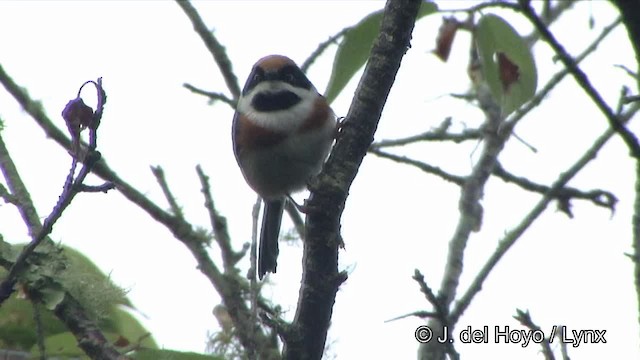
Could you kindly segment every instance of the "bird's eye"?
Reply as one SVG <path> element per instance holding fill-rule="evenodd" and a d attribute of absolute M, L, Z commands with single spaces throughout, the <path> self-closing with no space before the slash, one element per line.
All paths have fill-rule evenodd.
<path fill-rule="evenodd" d="M 258 73 L 254 73 L 252 81 L 256 83 L 261 81 L 262 79 L 262 74 Z"/>
<path fill-rule="evenodd" d="M 296 81 L 296 79 L 294 75 L 290 73 L 286 73 L 284 76 L 285 83 L 286 82 L 292 84 L 294 84 Z"/>

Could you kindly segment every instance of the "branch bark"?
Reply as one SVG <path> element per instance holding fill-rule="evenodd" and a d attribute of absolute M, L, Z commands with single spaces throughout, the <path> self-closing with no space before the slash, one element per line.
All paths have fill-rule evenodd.
<path fill-rule="evenodd" d="M 631 257 L 634 263 L 634 282 L 636 290 L 638 305 L 638 320 L 640 324 L 640 160 L 636 158 L 636 179 L 635 190 L 634 213 L 632 219 L 632 245 L 634 252 Z M 640 3 L 636 1 L 620 0 L 613 0 L 613 2 L 619 9 L 630 39 L 635 51 L 637 68 L 636 73 L 640 72 Z M 640 79 L 636 77 L 638 85 L 636 91 L 640 93 Z"/>
<path fill-rule="evenodd" d="M 207 278 L 222 298 L 234 323 L 238 338 L 249 354 L 257 354 L 262 359 L 273 359 L 273 347 L 271 341 L 257 324 L 251 322 L 252 316 L 244 297 L 248 292 L 248 286 L 246 280 L 234 272 L 221 272 L 209 256 L 206 245 L 201 236 L 188 222 L 167 212 L 122 178 L 112 169 L 108 165 L 104 157 L 94 164 L 92 172 L 99 177 L 111 183 L 130 201 L 145 211 L 152 218 L 164 226 L 180 241 L 188 248 L 198 263 L 198 268 Z M 69 151 L 73 148 L 72 142 L 52 121 L 29 95 L 6 74 L 0 65 L 0 82 L 45 132 L 47 136 Z"/>
<path fill-rule="evenodd" d="M 386 4 L 379 34 L 372 48 L 368 62 L 335 146 L 322 172 L 310 186 L 311 193 L 308 204 L 313 210 L 307 217 L 303 261 L 303 273 L 297 309 L 293 323 L 285 337 L 284 359 L 320 359 L 323 352 L 338 287 L 346 280 L 346 273 L 338 271 L 338 249 L 341 243 L 339 224 L 349 188 L 372 141 L 384 106 L 402 59 L 410 45 L 411 36 L 421 1 L 413 0 L 390 0 Z"/>

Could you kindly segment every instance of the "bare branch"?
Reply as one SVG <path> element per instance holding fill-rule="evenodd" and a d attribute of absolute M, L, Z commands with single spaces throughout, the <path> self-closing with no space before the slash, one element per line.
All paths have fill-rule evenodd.
<path fill-rule="evenodd" d="M 159 166 L 151 166 L 151 170 L 159 185 L 162 190 L 166 200 L 169 204 L 172 214 L 178 218 L 183 221 L 185 220 L 182 208 L 178 205 L 177 201 L 171 191 L 169 187 L 164 174 L 164 170 Z"/>
<path fill-rule="evenodd" d="M 414 274 L 412 278 L 419 284 L 421 292 L 424 294 L 428 301 L 434 308 L 436 310 L 437 318 L 445 324 L 449 325 L 448 320 L 448 310 L 436 296 L 432 290 L 427 284 L 422 273 L 416 268 Z"/>
<path fill-rule="evenodd" d="M 459 203 L 460 216 L 449 246 L 449 252 L 441 287 L 439 295 L 447 308 L 454 299 L 461 274 L 465 248 L 471 233 L 479 231 L 482 225 L 483 209 L 481 203 L 485 186 L 496 164 L 498 155 L 503 149 L 513 129 L 503 122 L 501 110 L 489 94 L 480 94 L 478 98 L 481 109 L 485 112 L 486 118 L 483 126 L 485 130 L 484 146 L 480 155 L 470 174 L 466 179 L 462 187 Z"/>
<path fill-rule="evenodd" d="M 534 97 L 522 106 L 509 117 L 507 121 L 511 126 L 513 126 L 522 119 L 525 115 L 542 102 L 546 97 L 565 76 L 569 74 L 568 68 L 564 68 L 553 76 L 542 89 L 537 92 Z M 587 48 L 579 55 L 575 58 L 574 62 L 578 64 L 597 49 L 598 45 L 621 23 L 621 19 L 619 17 L 609 25 L 603 28 L 601 32 Z"/>
<path fill-rule="evenodd" d="M 628 147 L 631 155 L 635 158 L 640 159 L 640 144 L 636 136 L 623 125 L 618 117 L 607 104 L 597 90 L 593 87 L 586 74 L 581 70 L 573 59 L 537 15 L 527 1 L 519 0 L 521 5 L 521 11 L 531 22 L 545 40 L 553 49 L 565 66 L 598 108 L 605 116 L 610 125 L 621 137 Z"/>
<path fill-rule="evenodd" d="M 196 94 L 202 95 L 208 98 L 211 104 L 215 101 L 221 101 L 229 105 L 234 110 L 236 106 L 236 101 L 219 92 L 210 92 L 196 87 L 190 84 L 186 83 L 182 85 L 187 89 Z"/>
<path fill-rule="evenodd" d="M 380 157 L 413 166 L 429 174 L 432 174 L 438 176 L 444 180 L 451 182 L 457 185 L 461 186 L 465 183 L 466 179 L 464 176 L 454 175 L 446 172 L 440 168 L 420 161 L 382 151 L 377 148 L 372 147 L 367 151 Z"/>
<path fill-rule="evenodd" d="M 560 175 L 543 197 L 522 220 L 519 224 L 510 231 L 499 241 L 496 249 L 476 276 L 472 283 L 462 297 L 458 300 L 454 309 L 451 313 L 451 318 L 452 324 L 456 322 L 470 304 L 474 296 L 480 291 L 485 280 L 498 262 L 508 250 L 520 237 L 545 209 L 554 198 L 554 194 L 563 187 L 582 169 L 592 160 L 596 158 L 597 154 L 610 138 L 617 132 L 610 128 L 597 138 L 593 145 L 567 170 Z M 621 121 L 626 122 L 640 109 L 640 105 L 631 108 L 621 115 Z"/>
<path fill-rule="evenodd" d="M 630 257 L 633 262 L 634 282 L 638 303 L 638 312 L 640 315 L 640 161 L 636 161 L 636 166 L 635 171 L 636 179 L 634 189 L 635 195 L 633 208 L 632 225 L 632 235 L 633 233 L 632 241 L 633 253 Z"/>
<path fill-rule="evenodd" d="M 569 9 L 575 4 L 576 0 L 564 0 L 562 1 L 556 1 L 555 5 L 551 5 L 551 1 L 545 2 L 545 6 L 541 14 L 541 19 L 543 23 L 547 26 L 549 26 L 557 20 L 565 11 Z M 540 37 L 540 32 L 534 31 L 528 35 L 524 38 L 529 47 L 531 47 L 538 41 Z"/>
<path fill-rule="evenodd" d="M 23 250 L 16 261 L 11 264 L 5 261 L 1 261 L 3 267 L 9 268 L 9 273 L 0 286 L 3 300 L 10 295 L 20 272 L 22 271 L 29 256 L 42 241 L 53 243 L 48 236 L 52 229 L 53 225 L 70 203 L 74 196 L 80 191 L 82 183 L 92 167 L 99 158 L 99 153 L 95 152 L 96 134 L 105 98 L 98 80 L 98 108 L 94 116 L 95 122 L 92 126 L 90 137 L 91 148 L 84 160 L 85 164 L 74 180 L 75 165 L 71 167 L 71 171 L 61 196 L 51 213 L 41 225 L 37 212 L 28 192 L 12 160 L 1 136 L 0 137 L 0 167 L 15 201 L 15 205 L 21 214 L 30 234 L 32 240 Z M 88 355 L 93 358 L 104 359 L 128 359 L 118 352 L 105 337 L 94 322 L 88 317 L 82 307 L 68 292 L 64 292 L 62 300 L 53 310 L 56 315 L 76 337 L 79 346 Z M 27 101 L 28 97 L 10 78 L 0 67 L 0 79 L 8 90 L 13 91 L 18 95 L 17 100 Z M 39 289 L 26 288 L 32 299 L 39 300 L 41 294 Z M 40 108 L 31 102 L 30 111 L 40 115 L 44 115 Z"/>
<path fill-rule="evenodd" d="M 408 49 L 420 2 L 407 0 L 390 0 L 386 4 L 379 34 L 375 42 L 346 119 L 342 125 L 340 135 L 321 173 L 309 186 L 311 194 L 307 204 L 315 210 L 307 214 L 303 261 L 303 274 L 297 310 L 291 327 L 284 339 L 285 345 L 283 357 L 287 359 L 320 358 L 323 351 L 338 288 L 347 278 L 346 272 L 338 272 L 338 249 L 341 242 L 339 224 L 349 188 L 372 141 L 383 108 L 404 54 Z"/>
<path fill-rule="evenodd" d="M 325 41 L 319 44 L 318 46 L 301 65 L 300 68 L 305 74 L 309 68 L 322 53 L 332 44 L 336 44 L 339 39 L 344 36 L 345 33 L 351 29 L 351 27 L 347 27 L 330 37 Z"/>
<path fill-rule="evenodd" d="M 636 102 L 640 101 L 640 95 L 635 95 L 631 96 L 628 96 L 624 98 L 623 99 L 623 103 L 626 104 L 634 102 Z"/>
<path fill-rule="evenodd" d="M 305 231 L 304 225 L 304 221 L 301 216 L 300 213 L 294 204 L 289 201 L 285 202 L 285 209 L 287 212 L 294 225 L 294 227 L 300 239 L 304 241 Z"/>
<path fill-rule="evenodd" d="M 1 136 L 0 137 L 0 167 L 11 192 L 19 200 L 17 206 L 21 213 L 25 222 L 28 226 L 32 240 L 22 251 L 10 269 L 8 275 L 0 284 L 0 303 L 6 300 L 12 293 L 18 277 L 27 264 L 27 259 L 39 244 L 48 237 L 57 221 L 76 195 L 80 192 L 80 187 L 96 162 L 100 159 L 100 153 L 95 151 L 97 142 L 97 130 L 103 110 L 104 103 L 106 97 L 101 86 L 101 78 L 97 81 L 96 86 L 98 90 L 98 107 L 93 115 L 93 124 L 90 128 L 90 146 L 84 160 L 84 164 L 77 176 L 74 177 L 78 158 L 73 157 L 72 164 L 58 201 L 41 226 L 38 219 L 32 217 L 37 215 L 32 207 L 30 198 L 25 186 L 20 177 Z"/>
<path fill-rule="evenodd" d="M 14 204 L 12 205 L 17 205 L 19 202 L 18 198 L 9 193 L 9 192 L 4 185 L 0 184 L 0 198 L 1 198 L 7 203 Z"/>
<path fill-rule="evenodd" d="M 214 238 L 220 248 L 225 272 L 232 272 L 234 267 L 241 258 L 245 255 L 249 245 L 247 243 L 239 254 L 232 249 L 231 240 L 228 231 L 226 218 L 220 215 L 215 206 L 212 195 L 208 177 L 204 173 L 200 165 L 196 165 L 196 169 L 202 188 L 202 192 L 205 199 L 205 207 L 209 214 L 212 230 L 213 228 Z"/>
<path fill-rule="evenodd" d="M 188 0 L 176 0 L 176 2 L 183 10 L 193 25 L 194 29 L 198 34 L 213 57 L 221 72 L 226 84 L 232 95 L 236 101 L 240 96 L 241 90 L 236 76 L 233 71 L 232 64 L 227 55 L 226 50 L 213 34 L 206 26 L 204 22 L 196 10 Z"/>
<path fill-rule="evenodd" d="M 437 317 L 440 315 L 436 312 L 424 311 L 416 311 L 411 313 L 410 313 L 392 318 L 384 321 L 386 323 L 387 323 L 402 319 L 409 317 L 416 317 L 424 319 L 429 318 Z"/>
<path fill-rule="evenodd" d="M 455 143 L 460 143 L 464 141 L 482 139 L 483 134 L 481 129 L 466 129 L 459 133 L 452 133 L 447 131 L 451 123 L 450 118 L 447 118 L 438 128 L 419 134 L 400 139 L 384 140 L 379 141 L 372 144 L 371 148 L 380 148 L 387 147 L 402 146 L 418 142 L 427 141 L 451 141 Z"/>
<path fill-rule="evenodd" d="M 53 311 L 56 315 L 67 327 L 75 336 L 79 347 L 92 359 L 119 360 L 124 360 L 129 358 L 119 353 L 104 336 L 98 327 L 86 314 L 83 310 L 81 305 L 68 293 L 66 293 L 63 300 Z"/>
<path fill-rule="evenodd" d="M 78 187 L 78 191 L 83 192 L 100 192 L 105 193 L 109 191 L 110 190 L 115 189 L 115 185 L 113 183 L 107 182 L 101 185 L 92 185 L 80 184 Z"/>
<path fill-rule="evenodd" d="M 92 170 L 94 174 L 106 181 L 113 183 L 118 191 L 124 195 L 127 199 L 148 213 L 150 217 L 166 227 L 172 234 L 188 248 L 198 263 L 198 268 L 207 278 L 220 295 L 233 320 L 238 338 L 250 356 L 259 353 L 261 358 L 269 359 L 273 352 L 270 340 L 252 320 L 251 313 L 245 302 L 245 295 L 248 287 L 243 279 L 233 274 L 223 275 L 210 258 L 201 234 L 196 231 L 189 223 L 176 217 L 164 210 L 148 198 L 140 191 L 121 178 L 109 167 L 104 159 L 100 159 L 94 165 Z M 26 92 L 7 75 L 0 65 L 0 81 L 25 110 L 45 132 L 47 136 L 55 141 L 68 151 L 72 151 L 73 145 L 69 138 L 61 131 L 55 125 L 38 104 L 31 99 Z M 38 216 L 35 212 L 29 216 L 35 219 L 36 223 L 40 222 Z"/>
<path fill-rule="evenodd" d="M 586 192 L 570 187 L 562 187 L 553 193 L 554 198 L 561 203 L 560 209 L 572 218 L 569 202 L 572 199 L 581 199 L 591 201 L 594 205 L 607 208 L 613 212 L 618 199 L 615 195 L 607 191 L 597 189 Z M 515 176 L 504 169 L 498 162 L 492 173 L 499 178 L 506 182 L 513 183 L 526 190 L 543 194 L 548 194 L 551 187 L 535 183 L 524 177 Z"/>
<path fill-rule="evenodd" d="M 540 332 L 541 328 L 532 321 L 529 311 L 524 311 L 517 309 L 517 315 L 512 316 L 517 320 L 524 326 L 531 330 L 533 332 Z M 555 357 L 551 348 L 550 343 L 550 339 L 545 339 L 539 343 L 542 348 L 542 352 L 546 360 L 555 360 Z"/>

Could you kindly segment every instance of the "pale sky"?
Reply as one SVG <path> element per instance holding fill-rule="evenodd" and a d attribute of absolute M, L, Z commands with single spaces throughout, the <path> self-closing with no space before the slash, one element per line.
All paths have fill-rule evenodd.
<path fill-rule="evenodd" d="M 108 99 L 99 136 L 99 149 L 113 169 L 163 207 L 169 208 L 148 167 L 160 164 L 188 219 L 198 226 L 209 226 L 194 165 L 200 164 L 210 177 L 217 208 L 226 217 L 236 250 L 251 237 L 251 210 L 256 198 L 241 176 L 231 150 L 230 128 L 233 111 L 222 102 L 209 106 L 206 99 L 182 88 L 184 82 L 209 90 L 228 93 L 213 60 L 182 11 L 171 1 L 108 2 L 7 1 L 0 3 L 0 65 L 43 106 L 61 128 L 65 128 L 59 113 L 84 81 L 102 76 Z M 640 352 L 637 309 L 631 261 L 623 254 L 631 251 L 631 221 L 634 183 L 633 166 L 621 141 L 617 138 L 570 184 L 584 190 L 600 188 L 614 192 L 620 200 L 615 214 L 581 201 L 573 201 L 574 220 L 550 207 L 500 262 L 453 332 L 457 335 L 468 326 L 523 329 L 513 317 L 517 308 L 529 309 L 535 322 L 548 333 L 553 325 L 565 324 L 572 330 L 605 329 L 607 344 L 585 344 L 569 350 L 575 359 L 603 359 L 615 352 L 619 358 L 637 358 Z M 385 324 L 385 320 L 430 307 L 411 276 L 418 267 L 432 288 L 439 288 L 449 240 L 457 222 L 459 188 L 417 170 L 368 155 L 350 191 L 342 223 L 342 234 L 347 248 L 340 253 L 340 266 L 350 274 L 338 293 L 328 343 L 335 358 L 414 358 L 418 347 L 413 331 L 424 321 L 413 317 Z M 139 317 L 163 348 L 203 352 L 207 333 L 218 329 L 211 311 L 220 300 L 184 246 L 114 190 L 106 194 L 80 194 L 56 225 L 51 238 L 82 251 L 130 293 L 129 297 L 143 315 Z M 283 53 L 301 64 L 320 42 L 385 4 L 380 1 L 210 1 L 194 3 L 204 20 L 226 48 L 242 86 L 255 60 L 270 53 Z M 442 16 L 434 15 L 420 21 L 380 122 L 376 140 L 396 138 L 427 131 L 451 115 L 455 129 L 478 126 L 484 118 L 480 111 L 445 95 L 465 92 L 469 85 L 466 69 L 470 36 L 458 33 L 449 63 L 443 63 L 431 54 Z M 570 78 L 516 128 L 517 134 L 539 150 L 535 154 L 512 137 L 499 160 L 513 173 L 547 185 L 576 160 L 606 128 L 605 120 Z M 48 139 L 4 90 L 0 92 L 0 116 L 6 124 L 2 133 L 43 219 L 55 204 L 70 162 L 67 153 Z M 466 288 L 504 233 L 515 226 L 540 197 L 493 178 L 485 189 L 483 230 L 469 240 L 460 292 Z M 636 68 L 626 34 L 619 28 L 582 67 L 610 105 L 614 106 L 621 86 L 635 84 L 615 64 Z M 552 29 L 571 54 L 580 53 L 617 15 L 608 2 L 583 2 Z M 294 316 L 300 280 L 302 245 L 281 246 L 278 269 L 265 293 L 285 308 L 287 320 Z M 476 142 L 459 145 L 424 144 L 399 151 L 457 174 L 468 174 L 479 152 Z M 539 345 L 495 344 L 491 335 L 489 344 L 455 344 L 463 359 L 541 359 Z M 0 232 L 9 242 L 28 242 L 26 230 L 12 205 L 1 205 Z M 326 87 L 335 46 L 307 74 L 320 92 Z M 541 84 L 560 68 L 545 45 L 535 51 Z M 359 75 L 332 105 L 338 116 L 346 115 Z M 531 31 L 526 21 L 512 22 L 523 35 Z M 449 0 L 450 7 L 465 8 L 469 3 Z M 588 29 L 588 14 L 595 17 L 595 29 Z M 217 260 L 215 245 L 209 253 Z M 282 230 L 292 228 L 287 219 Z M 500 13 L 511 20 L 512 13 Z"/>

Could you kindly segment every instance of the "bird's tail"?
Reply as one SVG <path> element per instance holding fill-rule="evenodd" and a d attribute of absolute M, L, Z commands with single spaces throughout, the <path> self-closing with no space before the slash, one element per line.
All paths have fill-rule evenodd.
<path fill-rule="evenodd" d="M 258 269 L 259 279 L 262 279 L 267 272 L 276 272 L 278 252 L 279 254 L 278 241 L 284 207 L 286 199 L 275 200 L 265 201 L 265 209 L 263 216 L 259 246 Z"/>

